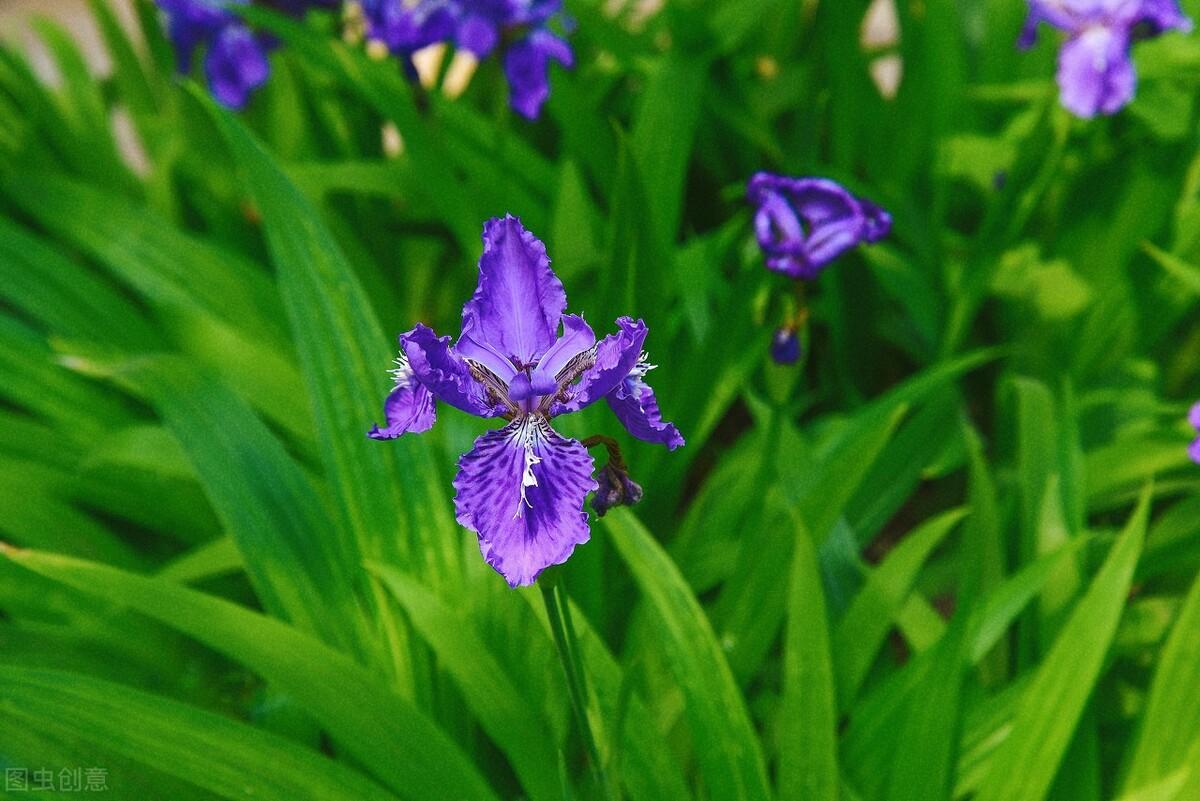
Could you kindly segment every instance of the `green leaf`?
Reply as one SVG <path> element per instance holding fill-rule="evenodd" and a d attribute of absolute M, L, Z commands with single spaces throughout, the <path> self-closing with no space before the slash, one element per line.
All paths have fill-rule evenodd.
<path fill-rule="evenodd" d="M 527 698 L 518 680 L 509 677 L 499 661 L 469 623 L 464 624 L 456 611 L 448 607 L 427 589 L 396 570 L 382 565 L 370 565 L 372 569 L 405 610 L 415 629 L 431 647 L 442 665 L 453 678 L 482 728 L 507 755 L 530 798 L 548 800 L 561 798 L 557 768 L 558 744 L 544 720 L 537 714 L 534 699 Z"/>
<path fill-rule="evenodd" d="M 1076 605 L 1019 701 L 1010 735 L 996 753 L 975 801 L 1042 801 L 1050 788 L 1088 699 L 1094 689 L 1120 617 L 1145 536 L 1151 494 L 1148 486 L 1142 500 L 1082 599 Z"/>
<path fill-rule="evenodd" d="M 338 520 L 340 558 L 349 572 L 358 572 L 365 557 L 393 556 L 435 578 L 452 570 L 454 540 L 448 501 L 426 442 L 415 437 L 382 444 L 364 436 L 371 422 L 382 416 L 381 402 L 387 390 L 386 371 L 394 359 L 367 295 L 319 214 L 290 182 L 269 153 L 235 117 L 202 98 L 231 149 L 262 216 L 263 228 L 308 388 L 327 477 L 333 483 Z"/>
<path fill-rule="evenodd" d="M 832 639 L 840 709 L 848 709 L 859 690 L 895 618 L 907 599 L 920 568 L 935 548 L 967 516 L 967 509 L 955 509 L 929 520 L 901 540 L 880 566 L 870 572 L 862 589 L 854 598 L 849 608 L 838 622 Z"/>
<path fill-rule="evenodd" d="M 335 742 L 401 798 L 423 801 L 433 798 L 454 798 L 466 801 L 499 801 L 475 767 L 441 729 L 361 665 L 287 624 L 164 579 L 142 577 L 100 565 L 66 557 L 0 546 L 0 554 L 25 568 L 113 604 L 129 607 L 188 635 L 248 667 L 299 704 L 330 733 Z"/>
<path fill-rule="evenodd" d="M 1190 766 L 1194 775 L 1195 761 L 1188 762 L 1188 753 L 1180 745 L 1200 741 L 1200 576 L 1193 583 L 1160 654 L 1139 726 L 1136 743 L 1123 784 L 1127 794 L 1168 778 L 1178 770 Z M 1200 776 L 1191 775 L 1187 784 L 1194 790 L 1200 788 Z"/>
<path fill-rule="evenodd" d="M 231 391 L 180 358 L 162 357 L 137 362 L 118 375 L 148 397 L 189 458 L 221 522 L 237 543 L 257 594 L 267 610 L 335 644 L 347 642 L 347 622 L 354 619 L 355 601 L 330 554 L 329 517 L 313 485 L 275 437 Z"/>
<path fill-rule="evenodd" d="M 614 542 L 654 612 L 661 644 L 670 667 L 686 699 L 686 712 L 699 766 L 710 796 L 731 801 L 764 801 L 770 798 L 764 761 L 742 697 L 706 616 L 673 562 L 632 514 L 623 509 L 613 511 L 603 519 Z"/>
<path fill-rule="evenodd" d="M 229 799 L 260 799 L 264 801 L 394 801 L 395 797 L 354 770 L 286 740 L 224 717 L 116 684 L 76 674 L 0 665 L 0 706 L 10 724 L 68 737 L 77 737 L 106 752 L 117 753 Z"/>
<path fill-rule="evenodd" d="M 810 536 L 800 525 L 793 559 L 784 647 L 783 695 L 780 712 L 780 756 L 778 785 L 780 798 L 819 801 L 837 801 L 839 783 L 837 753 L 837 707 L 826 609 L 820 571 Z"/>

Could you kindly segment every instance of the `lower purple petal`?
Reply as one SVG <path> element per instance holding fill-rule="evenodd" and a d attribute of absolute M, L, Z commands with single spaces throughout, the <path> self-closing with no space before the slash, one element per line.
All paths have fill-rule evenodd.
<path fill-rule="evenodd" d="M 1060 50 L 1057 77 L 1063 106 L 1079 117 L 1090 118 L 1100 114 L 1113 114 L 1133 99 L 1136 86 L 1136 76 L 1129 55 L 1129 41 L 1125 34 L 1110 28 L 1095 26 L 1068 40 Z"/>
<path fill-rule="evenodd" d="M 514 587 L 532 584 L 546 567 L 566 561 L 576 546 L 589 540 L 590 532 L 583 507 L 587 494 L 596 489 L 593 460 L 581 443 L 558 435 L 544 418 L 529 416 L 477 438 L 473 449 L 461 458 L 454 484 L 457 493 L 455 499 L 458 522 L 477 533 L 483 558 Z"/>
<path fill-rule="evenodd" d="M 406 362 L 402 361 L 401 366 L 396 372 L 396 385 L 385 401 L 385 413 L 386 427 L 382 428 L 376 425 L 367 433 L 370 438 L 379 440 L 394 439 L 406 433 L 419 433 L 429 430 L 435 422 L 436 415 L 434 398 L 431 392 L 418 381 Z"/>
<path fill-rule="evenodd" d="M 1190 408 L 1188 419 L 1193 428 L 1200 432 L 1200 401 Z"/>
<path fill-rule="evenodd" d="M 674 424 L 663 421 L 654 391 L 644 382 L 645 366 L 640 364 L 606 399 L 611 409 L 632 436 L 646 442 L 665 445 L 670 451 L 685 444 L 684 439 Z"/>

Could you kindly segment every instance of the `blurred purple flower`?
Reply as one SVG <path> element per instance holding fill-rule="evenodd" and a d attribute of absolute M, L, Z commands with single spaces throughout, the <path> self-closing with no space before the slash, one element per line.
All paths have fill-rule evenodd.
<path fill-rule="evenodd" d="M 563 286 L 552 270 L 543 244 L 510 215 L 485 224 L 477 290 L 463 308 L 462 333 L 455 344 L 420 323 L 402 336 L 394 387 L 385 404 L 386 428 L 373 427 L 367 436 L 385 440 L 430 429 L 435 419 L 435 399 L 482 418 L 503 417 L 509 424 L 481 436 L 459 462 L 455 500 L 458 522 L 477 533 L 484 559 L 513 586 L 532 584 L 544 568 L 565 561 L 590 536 L 583 503 L 588 493 L 598 489 L 593 460 L 582 443 L 559 435 L 549 424 L 553 417 L 579 410 L 603 398 L 634 437 L 673 449 L 685 444 L 675 426 L 662 420 L 653 390 L 643 380 L 650 367 L 642 350 L 647 331 L 645 324 L 627 317 L 617 319 L 618 332 L 598 341 L 583 317 L 564 313 L 567 303 Z"/>
<path fill-rule="evenodd" d="M 1130 54 L 1131 43 L 1138 38 L 1157 36 L 1168 30 L 1190 31 L 1193 23 L 1181 11 L 1176 0 L 1030 0 L 1030 12 L 1019 40 L 1020 47 L 1029 47 L 1035 42 L 1039 25 L 1043 22 L 1068 33 L 1067 38 L 1059 52 L 1057 77 L 1062 105 L 1078 117 L 1091 118 L 1099 114 L 1114 114 L 1134 98 L 1137 80 Z"/>
<path fill-rule="evenodd" d="M 168 34 L 176 54 L 178 72 L 185 74 L 191 72 L 193 55 L 197 47 L 206 46 L 203 64 L 206 79 L 215 99 L 226 107 L 237 109 L 244 107 L 253 91 L 265 83 L 269 75 L 268 51 L 271 45 L 268 37 L 255 34 L 229 9 L 233 6 L 249 4 L 249 0 L 155 0 L 166 15 Z M 300 17 L 309 7 L 332 6 L 331 0 L 273 0 L 263 5 Z"/>
<path fill-rule="evenodd" d="M 796 279 L 812 280 L 830 263 L 845 252 L 863 243 L 874 243 L 890 233 L 892 221 L 888 213 L 871 202 L 855 197 L 835 182 L 821 178 L 795 178 L 761 172 L 751 177 L 747 192 L 749 201 L 757 207 L 754 223 L 758 242 L 765 255 L 768 268 Z"/>
<path fill-rule="evenodd" d="M 365 37 L 368 42 L 378 41 L 384 45 L 390 53 L 402 59 L 406 71 L 412 77 L 416 75 L 410 59 L 413 53 L 432 44 L 450 39 L 454 35 L 456 20 L 452 8 L 443 0 L 422 0 L 414 5 L 401 0 L 361 0 Z"/>
<path fill-rule="evenodd" d="M 1192 460 L 1200 465 L 1200 402 L 1198 402 L 1190 409 L 1189 416 L 1189 422 L 1199 435 L 1189 448 L 1189 455 Z"/>
<path fill-rule="evenodd" d="M 482 59 L 491 54 L 503 41 L 507 34 L 511 41 L 504 55 L 504 70 L 510 89 L 510 105 L 518 113 L 530 120 L 537 118 L 545 101 L 549 96 L 549 68 L 552 61 L 570 69 L 574 64 L 573 53 L 568 43 L 548 29 L 550 20 L 561 14 L 561 0 L 450 0 L 457 17 L 455 44 Z"/>

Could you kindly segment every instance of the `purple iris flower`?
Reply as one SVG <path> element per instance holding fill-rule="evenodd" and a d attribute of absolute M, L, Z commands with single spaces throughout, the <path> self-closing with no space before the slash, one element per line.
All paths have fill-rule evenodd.
<path fill-rule="evenodd" d="M 236 109 L 244 107 L 253 91 L 265 83 L 269 75 L 268 51 L 272 45 L 268 37 L 253 33 L 229 8 L 236 5 L 246 5 L 250 0 L 157 0 L 157 4 L 167 15 L 168 33 L 176 53 L 178 71 L 183 74 L 190 73 L 195 49 L 202 45 L 207 47 L 203 63 L 205 76 L 214 97 L 224 106 Z M 300 17 L 311 7 L 331 7 L 335 0 L 268 0 L 262 5 Z"/>
<path fill-rule="evenodd" d="M 1019 40 L 1019 46 L 1030 47 L 1036 39 L 1038 26 L 1043 22 L 1067 32 L 1068 36 L 1059 53 L 1057 77 L 1062 105 L 1079 117 L 1090 118 L 1100 114 L 1114 114 L 1134 98 L 1137 80 L 1130 54 L 1131 45 L 1135 38 L 1155 36 L 1169 30 L 1189 31 L 1193 24 L 1181 11 L 1176 0 L 1030 0 L 1030 12 Z"/>
<path fill-rule="evenodd" d="M 377 41 L 382 42 L 390 53 L 403 59 L 405 68 L 411 77 L 416 75 L 411 60 L 412 54 L 425 47 L 449 39 L 454 35 L 456 20 L 453 10 L 444 0 L 422 0 L 414 5 L 401 0 L 362 0 L 361 5 L 365 27 L 364 35 L 368 42 Z"/>
<path fill-rule="evenodd" d="M 1200 436 L 1200 401 L 1190 409 L 1189 416 L 1189 422 Z M 1192 443 L 1189 449 L 1189 455 L 1192 460 L 1200 465 L 1200 437 Z"/>
<path fill-rule="evenodd" d="M 751 177 L 747 191 L 749 201 L 757 207 L 754 222 L 757 240 L 766 257 L 767 268 L 796 279 L 814 280 L 828 264 L 847 251 L 863 243 L 874 243 L 890 233 L 892 218 L 887 212 L 870 202 L 856 197 L 835 182 L 821 178 L 796 178 L 761 172 Z"/>
<path fill-rule="evenodd" d="M 547 28 L 550 20 L 561 13 L 561 0 L 457 0 L 453 4 L 456 10 L 457 23 L 455 37 L 456 45 L 484 59 L 499 46 L 506 31 L 517 37 L 508 47 L 504 57 L 504 70 L 510 89 L 510 106 L 527 119 L 537 119 L 544 101 L 549 97 L 549 68 L 552 61 L 570 69 L 574 64 L 573 53 L 568 43 Z"/>
<path fill-rule="evenodd" d="M 583 504 L 588 493 L 598 489 L 592 458 L 582 443 L 559 435 L 550 425 L 553 417 L 580 410 L 603 398 L 634 437 L 674 449 L 685 443 L 675 425 L 663 421 L 653 390 L 643 380 L 651 368 L 642 349 L 647 332 L 644 322 L 626 317 L 617 319 L 618 332 L 598 341 L 583 317 L 566 313 L 565 289 L 551 268 L 544 245 L 511 215 L 485 223 L 477 289 L 463 309 L 462 332 L 456 343 L 420 324 L 401 336 L 394 388 L 385 402 L 386 427 L 374 426 L 368 435 L 377 440 L 426 431 L 435 423 L 435 399 L 483 418 L 503 418 L 508 424 L 481 436 L 459 462 L 455 502 L 458 522 L 477 533 L 484 559 L 513 586 L 532 584 L 545 567 L 564 562 L 578 545 L 590 539 Z"/>

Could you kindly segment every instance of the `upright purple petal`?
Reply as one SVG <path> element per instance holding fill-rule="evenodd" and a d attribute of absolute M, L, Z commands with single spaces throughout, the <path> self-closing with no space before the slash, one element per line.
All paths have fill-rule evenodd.
<path fill-rule="evenodd" d="M 265 46 L 250 30 L 241 25 L 229 25 L 224 28 L 211 43 L 204 62 L 206 77 L 211 91 L 215 99 L 228 108 L 239 109 L 245 106 L 252 91 L 265 83 L 269 75 L 269 64 Z"/>
<path fill-rule="evenodd" d="M 1063 106 L 1079 117 L 1090 118 L 1100 114 L 1113 114 L 1133 99 L 1136 86 L 1136 76 L 1129 55 L 1129 39 L 1124 31 L 1102 26 L 1094 26 L 1069 39 L 1060 50 L 1057 78 Z"/>
<path fill-rule="evenodd" d="M 534 120 L 540 115 L 541 107 L 550 96 L 549 74 L 550 62 L 555 61 L 568 68 L 572 67 L 574 62 L 572 50 L 566 42 L 545 29 L 537 29 L 510 47 L 504 57 L 504 71 L 509 84 L 510 106 L 527 119 Z"/>
<path fill-rule="evenodd" d="M 1188 420 L 1192 427 L 1196 429 L 1199 434 L 1200 432 L 1200 402 L 1198 402 L 1192 406 L 1189 412 Z"/>
<path fill-rule="evenodd" d="M 576 546 L 589 540 L 589 530 L 583 505 L 587 495 L 598 487 L 592 475 L 595 464 L 585 448 L 577 441 L 559 436 L 542 417 L 528 416 L 478 438 L 473 449 L 459 460 L 459 472 L 455 480 L 457 521 L 477 533 L 483 558 L 514 587 L 532 584 L 545 567 L 565 562 Z"/>
<path fill-rule="evenodd" d="M 395 387 L 385 401 L 385 411 L 386 427 L 382 428 L 376 425 L 367 433 L 370 438 L 380 440 L 397 438 L 406 433 L 419 433 L 429 430 L 434 423 L 436 418 L 434 398 L 430 390 L 418 381 L 406 358 L 402 355 L 399 361 L 399 367 L 394 371 Z"/>
<path fill-rule="evenodd" d="M 433 330 L 419 323 L 409 332 L 400 337 L 401 347 L 415 377 L 435 398 L 468 413 L 487 418 L 503 415 L 508 410 L 503 399 L 490 392 L 471 372 L 471 368 L 450 345 L 450 336 L 438 338 Z"/>
<path fill-rule="evenodd" d="M 645 382 L 645 375 L 652 367 L 642 359 L 622 382 L 605 397 L 609 406 L 631 435 L 643 441 L 666 446 L 670 451 L 686 444 L 675 424 L 664 422 L 653 390 Z"/>
<path fill-rule="evenodd" d="M 562 316 L 563 332 L 553 346 L 543 354 L 532 374 L 532 390 L 539 395 L 546 395 L 554 392 L 559 382 L 559 373 L 576 357 L 592 348 L 596 343 L 594 332 L 581 316 L 569 314 Z"/>
<path fill-rule="evenodd" d="M 552 270 L 543 243 L 524 228 L 518 218 L 508 215 L 486 222 L 483 233 L 484 251 L 479 261 L 479 283 L 473 296 L 463 308 L 463 328 L 507 358 L 522 365 L 532 364 L 555 343 L 560 320 L 566 307 L 566 295 L 562 284 Z"/>
<path fill-rule="evenodd" d="M 566 389 L 567 399 L 551 407 L 551 414 L 555 415 L 577 411 L 604 397 L 617 388 L 637 365 L 647 333 L 646 324 L 641 320 L 635 321 L 628 317 L 621 317 L 616 321 L 619 329 L 618 333 L 607 336 L 596 345 L 595 357 L 592 366 L 583 372 L 577 384 Z"/>

